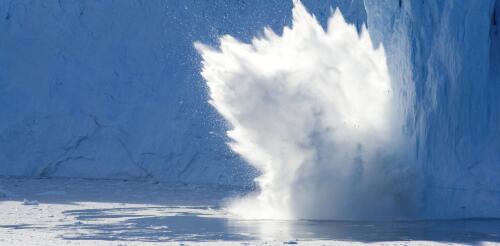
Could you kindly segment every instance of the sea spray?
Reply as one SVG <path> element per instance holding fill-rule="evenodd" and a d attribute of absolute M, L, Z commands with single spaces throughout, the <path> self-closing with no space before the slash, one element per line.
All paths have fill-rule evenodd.
<path fill-rule="evenodd" d="M 403 117 L 396 108 L 398 104 L 389 75 L 384 48 L 374 46 L 365 27 L 358 33 L 354 25 L 347 24 L 339 10 L 331 14 L 326 31 L 299 1 L 294 1 L 292 26 L 284 28 L 282 35 L 275 34 L 270 28 L 265 28 L 262 37 L 255 38 L 249 43 L 243 43 L 228 35 L 220 37 L 220 47 L 216 49 L 199 43 L 194 43 L 202 58 L 202 74 L 208 86 L 211 103 L 232 128 L 226 133 L 231 140 L 229 147 L 262 173 L 256 180 L 259 188 L 256 193 L 232 202 L 228 208 L 230 212 L 246 219 L 370 219 L 401 218 L 407 216 L 415 206 L 414 189 L 416 181 L 406 154 L 406 141 L 401 129 Z"/>

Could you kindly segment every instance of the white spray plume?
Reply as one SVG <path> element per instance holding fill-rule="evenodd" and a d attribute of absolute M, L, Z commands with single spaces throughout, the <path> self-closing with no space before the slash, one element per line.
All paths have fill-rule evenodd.
<path fill-rule="evenodd" d="M 409 165 L 404 162 L 404 147 L 401 131 L 402 117 L 395 110 L 396 100 L 394 96 L 383 47 L 375 48 L 365 27 L 359 35 L 354 25 L 347 24 L 338 8 L 332 15 L 326 31 L 298 0 L 294 2 L 292 27 L 284 27 L 282 35 L 278 35 L 269 28 L 265 28 L 263 37 L 254 38 L 250 44 L 241 42 L 228 35 L 220 38 L 220 49 L 215 49 L 199 43 L 194 43 L 202 58 L 202 74 L 209 88 L 210 102 L 230 124 L 231 130 L 227 132 L 231 140 L 229 147 L 262 173 L 256 180 L 260 190 L 256 193 L 234 201 L 229 206 L 229 212 L 247 219 L 378 219 L 404 216 L 412 205 L 408 189 L 412 182 L 408 182 Z"/>

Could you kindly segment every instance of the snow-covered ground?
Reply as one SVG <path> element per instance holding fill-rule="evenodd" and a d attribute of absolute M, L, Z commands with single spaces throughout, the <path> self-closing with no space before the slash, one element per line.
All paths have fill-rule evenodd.
<path fill-rule="evenodd" d="M 174 245 L 194 245 L 198 244 L 219 245 L 281 245 L 288 244 L 311 245 L 335 245 L 368 243 L 390 245 L 448 244 L 498 244 L 500 240 L 500 220 L 393 222 L 272 221 L 240 220 L 229 215 L 222 208 L 225 200 L 242 192 L 229 187 L 178 185 L 150 182 L 141 182 L 121 180 L 49 179 L 32 179 L 0 178 L 0 187 L 4 196 L 0 198 L 0 245 Z"/>

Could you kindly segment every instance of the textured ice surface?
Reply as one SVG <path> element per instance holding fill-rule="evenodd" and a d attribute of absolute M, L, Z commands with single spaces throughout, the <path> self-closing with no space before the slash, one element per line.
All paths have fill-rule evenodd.
<path fill-rule="evenodd" d="M 500 126 L 500 105 L 498 97 L 500 90 L 499 38 L 497 17 L 500 10 L 500 1 L 398 1 L 380 1 L 365 0 L 370 32 L 374 39 L 383 42 L 386 48 L 393 81 L 399 82 L 401 102 L 401 110 L 407 111 L 408 117 L 407 122 L 403 129 L 408 135 L 413 137 L 413 149 L 415 164 L 421 171 L 423 178 L 424 197 L 422 208 L 424 215 L 432 217 L 477 217 L 500 216 Z"/>
<path fill-rule="evenodd" d="M 264 26 L 281 29 L 284 24 L 290 22 L 291 1 L 274 0 L 244 1 L 138 1 L 134 0 L 112 1 L 48 1 L 6 0 L 0 2 L 0 142 L 0 174 L 21 176 L 117 178 L 139 178 L 150 177 L 167 181 L 247 185 L 256 174 L 229 151 L 225 144 L 224 125 L 208 105 L 205 88 L 199 75 L 200 59 L 192 45 L 195 40 L 213 44 L 220 34 L 230 34 L 244 40 L 262 32 Z M 360 6 L 361 1 L 304 1 L 325 21 L 331 6 L 339 2 L 352 21 L 360 23 L 365 19 L 363 10 L 354 12 L 348 10 Z"/>

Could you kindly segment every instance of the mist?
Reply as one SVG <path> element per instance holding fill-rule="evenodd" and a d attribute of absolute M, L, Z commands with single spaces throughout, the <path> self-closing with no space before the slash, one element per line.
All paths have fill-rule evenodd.
<path fill-rule="evenodd" d="M 375 47 L 365 26 L 358 34 L 355 26 L 347 23 L 338 9 L 333 11 L 325 30 L 299 1 L 294 1 L 292 26 L 284 28 L 282 35 L 275 34 L 269 27 L 265 29 L 262 36 L 256 37 L 248 44 L 229 36 L 220 37 L 220 47 L 214 48 L 195 42 L 196 48 L 202 56 L 202 75 L 208 86 L 211 104 L 230 125 L 227 135 L 231 140 L 229 144 L 232 150 L 261 172 L 261 176 L 256 179 L 259 189 L 256 193 L 233 201 L 228 207 L 229 212 L 247 219 L 364 219 L 405 218 L 411 216 L 417 206 L 418 180 L 407 152 L 407 142 L 401 129 L 404 117 L 396 107 L 398 103 L 393 90 L 393 83 L 389 75 L 384 47 L 380 44 Z"/>

